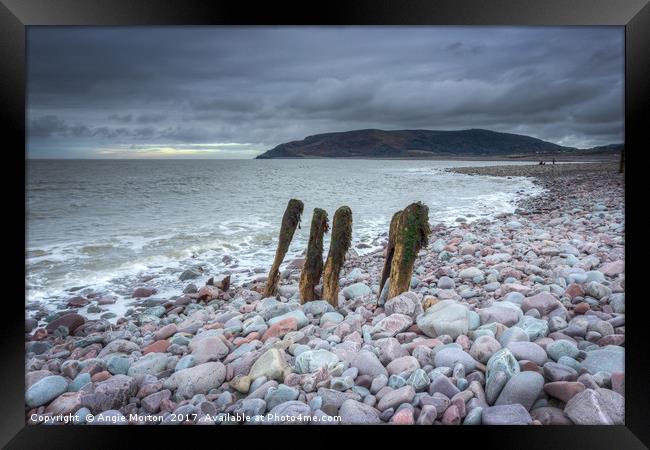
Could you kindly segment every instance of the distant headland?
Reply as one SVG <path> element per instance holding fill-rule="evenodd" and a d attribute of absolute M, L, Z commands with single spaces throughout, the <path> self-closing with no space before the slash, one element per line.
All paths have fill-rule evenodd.
<path fill-rule="evenodd" d="M 456 130 L 452 131 L 432 130 L 394 130 L 365 129 L 319 134 L 281 144 L 256 157 L 257 159 L 290 158 L 415 158 L 442 157 L 506 157 L 528 157 L 538 155 L 579 155 L 583 156 L 617 154 L 622 148 L 624 144 L 614 144 L 586 149 L 580 149 L 563 146 L 529 136 L 481 129 Z"/>

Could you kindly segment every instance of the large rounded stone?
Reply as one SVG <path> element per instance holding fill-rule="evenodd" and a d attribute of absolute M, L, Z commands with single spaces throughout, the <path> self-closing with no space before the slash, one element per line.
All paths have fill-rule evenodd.
<path fill-rule="evenodd" d="M 406 383 L 414 387 L 414 389 L 418 392 L 422 391 L 428 388 L 431 382 L 429 377 L 426 372 L 422 369 L 417 369 L 413 371 L 407 380 Z"/>
<path fill-rule="evenodd" d="M 318 316 L 323 314 L 327 312 L 333 312 L 336 310 L 327 301 L 321 300 L 311 301 L 303 305 L 303 312 L 306 314 L 310 314 L 314 316 Z"/>
<path fill-rule="evenodd" d="M 512 342 L 528 342 L 529 340 L 528 334 L 522 329 L 516 326 L 514 326 L 502 332 L 497 338 L 502 347 L 506 347 Z"/>
<path fill-rule="evenodd" d="M 339 414 L 341 418 L 341 423 L 345 425 L 369 425 L 380 424 L 381 420 L 379 417 L 379 412 L 374 408 L 361 402 L 350 399 L 344 401 L 339 410 Z"/>
<path fill-rule="evenodd" d="M 511 405 L 500 405 L 484 408 L 482 414 L 482 425 L 531 425 L 532 419 L 525 407 L 519 404 L 513 404 Z"/>
<path fill-rule="evenodd" d="M 613 391 L 605 389 L 587 389 L 582 392 L 574 396 L 566 405 L 564 411 L 575 424 L 582 425 L 624 425 L 624 398 L 619 394 Z"/>
<path fill-rule="evenodd" d="M 437 417 L 437 411 L 434 405 L 424 405 L 421 407 L 421 411 L 416 423 L 418 425 L 432 425 Z"/>
<path fill-rule="evenodd" d="M 384 366 L 381 363 L 375 354 L 367 350 L 361 350 L 352 361 L 351 365 L 358 369 L 359 375 L 368 375 L 374 378 L 380 375 L 388 376 L 388 372 Z"/>
<path fill-rule="evenodd" d="M 73 392 L 80 391 L 83 387 L 91 382 L 91 377 L 90 373 L 84 372 L 86 373 L 81 373 L 70 383 L 68 387 L 68 391 Z"/>
<path fill-rule="evenodd" d="M 342 290 L 342 293 L 346 299 L 352 299 L 366 295 L 372 294 L 371 288 L 367 285 L 363 283 L 355 283 L 349 286 L 348 286 Z"/>
<path fill-rule="evenodd" d="M 68 382 L 64 377 L 57 375 L 47 376 L 30 386 L 25 393 L 25 400 L 28 407 L 32 408 L 46 404 L 65 392 L 68 387 Z"/>
<path fill-rule="evenodd" d="M 403 372 L 411 373 L 412 372 L 420 367 L 419 363 L 415 357 L 411 356 L 405 356 L 394 360 L 387 365 L 386 368 L 389 374 L 399 374 Z"/>
<path fill-rule="evenodd" d="M 243 326 L 242 335 L 245 336 L 253 332 L 257 332 L 261 334 L 265 332 L 268 328 L 268 327 L 263 317 L 258 315 L 249 318 L 244 321 L 242 325 Z"/>
<path fill-rule="evenodd" d="M 164 400 L 168 400 L 171 395 L 171 391 L 167 389 L 150 394 L 141 400 L 141 404 L 143 408 L 146 412 L 156 414 L 160 409 L 161 405 Z"/>
<path fill-rule="evenodd" d="M 226 374 L 226 367 L 220 362 L 208 362 L 197 366 L 181 370 L 172 374 L 163 384 L 164 388 L 172 390 L 178 389 L 191 391 L 194 394 L 206 394 L 212 389 L 219 387 L 224 381 Z"/>
<path fill-rule="evenodd" d="M 130 362 L 128 358 L 121 356 L 113 356 L 108 359 L 107 364 L 107 369 L 110 373 L 114 375 L 121 374 L 127 374 L 130 364 Z"/>
<path fill-rule="evenodd" d="M 393 336 L 406 330 L 414 323 L 411 317 L 400 313 L 395 313 L 382 319 L 374 326 L 373 333 L 381 333 L 385 336 L 388 335 Z"/>
<path fill-rule="evenodd" d="M 462 364 L 466 373 L 472 372 L 475 369 L 476 363 L 471 355 L 459 349 L 450 347 L 451 348 L 445 348 L 435 353 L 434 362 L 436 367 L 453 367 L 458 363 Z"/>
<path fill-rule="evenodd" d="M 582 366 L 591 373 L 594 374 L 601 371 L 609 373 L 620 372 L 624 372 L 625 364 L 625 350 L 623 347 L 608 345 L 599 349 L 591 350 L 586 353 L 587 355 L 584 361 L 582 361 Z"/>
<path fill-rule="evenodd" d="M 549 329 L 548 322 L 542 319 L 538 319 L 530 316 L 524 316 L 517 324 L 517 326 L 525 331 L 530 341 L 534 341 L 542 337 L 545 337 L 549 333 Z"/>
<path fill-rule="evenodd" d="M 550 381 L 574 381 L 578 379 L 578 374 L 576 370 L 569 366 L 549 361 L 550 362 L 545 363 L 543 367 L 544 377 Z"/>
<path fill-rule="evenodd" d="M 196 364 L 200 364 L 211 361 L 217 361 L 228 355 L 229 351 L 228 347 L 224 343 L 218 336 L 211 336 L 200 339 L 195 338 L 190 342 L 189 347 L 195 359 Z"/>
<path fill-rule="evenodd" d="M 108 360 L 110 357 L 115 355 L 120 356 L 128 355 L 135 351 L 139 351 L 140 347 L 134 342 L 123 339 L 115 339 L 110 342 L 99 352 L 98 357 Z"/>
<path fill-rule="evenodd" d="M 459 271 L 458 276 L 462 279 L 481 279 L 481 281 L 484 277 L 483 272 L 479 269 L 475 267 L 471 267 L 469 268 L 463 269 Z"/>
<path fill-rule="evenodd" d="M 166 369 L 168 359 L 168 355 L 164 353 L 149 353 L 130 365 L 128 371 L 128 375 L 132 377 L 139 375 L 147 374 L 159 377 Z"/>
<path fill-rule="evenodd" d="M 65 415 L 74 413 L 82 407 L 81 402 L 82 392 L 67 392 L 62 394 L 49 404 L 45 411 L 46 413 L 50 413 L 54 415 Z"/>
<path fill-rule="evenodd" d="M 533 362 L 539 366 L 542 366 L 547 360 L 547 353 L 541 346 L 533 342 L 510 342 L 507 347 L 518 361 L 524 360 L 528 360 Z"/>
<path fill-rule="evenodd" d="M 520 404 L 524 406 L 526 410 L 530 410 L 542 390 L 544 384 L 544 380 L 543 376 L 536 372 L 530 371 L 525 371 L 514 375 L 510 378 L 501 392 L 495 404 L 497 405 Z"/>
<path fill-rule="evenodd" d="M 531 309 L 537 309 L 541 315 L 546 315 L 556 308 L 561 305 L 559 301 L 553 295 L 546 292 L 542 292 L 540 293 L 526 298 L 523 302 L 521 307 L 524 312 L 526 312 Z"/>
<path fill-rule="evenodd" d="M 295 364 L 295 368 L 296 372 L 301 374 L 310 373 L 315 371 L 322 367 L 331 368 L 340 360 L 335 354 L 323 349 L 318 350 L 310 350 L 302 352 L 296 357 Z"/>
<path fill-rule="evenodd" d="M 615 261 L 609 262 L 600 267 L 598 271 L 602 272 L 605 276 L 614 277 L 624 272 L 625 264 L 623 260 L 617 260 Z"/>
<path fill-rule="evenodd" d="M 354 392 L 341 392 L 331 389 L 321 387 L 318 390 L 318 395 L 322 400 L 322 408 L 339 409 L 346 400 L 350 399 L 360 401 L 362 396 Z"/>
<path fill-rule="evenodd" d="M 461 391 L 444 375 L 440 375 L 435 377 L 431 383 L 429 389 L 429 394 L 433 395 L 436 393 L 440 393 L 449 398 L 451 398 L 455 395 Z"/>
<path fill-rule="evenodd" d="M 412 354 L 418 361 L 421 367 L 428 366 L 426 365 L 435 366 L 434 359 L 435 354 L 432 349 L 423 345 L 418 345 L 413 349 Z"/>
<path fill-rule="evenodd" d="M 595 281 L 592 281 L 586 286 L 585 291 L 586 294 L 599 300 L 612 294 L 612 292 L 610 288 L 599 283 Z"/>
<path fill-rule="evenodd" d="M 275 348 L 271 348 L 258 358 L 252 366 L 248 375 L 252 380 L 264 376 L 268 379 L 273 379 L 279 381 L 283 381 L 286 375 L 291 372 L 291 369 L 286 362 L 283 355 L 283 352 Z"/>
<path fill-rule="evenodd" d="M 508 302 L 495 302 L 493 305 L 487 308 L 476 310 L 481 319 L 481 324 L 485 324 L 494 322 L 503 324 L 508 327 L 512 326 L 518 322 L 522 317 L 523 313 L 519 306 Z"/>
<path fill-rule="evenodd" d="M 614 328 L 611 323 L 603 320 L 598 320 L 600 321 L 592 322 L 588 327 L 588 331 L 593 331 L 597 332 L 603 336 L 609 336 L 614 334 Z"/>
<path fill-rule="evenodd" d="M 544 385 L 544 391 L 549 395 L 562 401 L 566 403 L 572 398 L 579 393 L 585 390 L 585 385 L 579 382 L 561 381 L 553 382 Z"/>
<path fill-rule="evenodd" d="M 95 385 L 94 393 L 82 398 L 84 406 L 89 407 L 95 414 L 105 410 L 118 409 L 127 404 L 130 398 L 135 396 L 138 388 L 136 380 L 132 377 L 124 375 L 116 375 L 106 380 Z"/>
<path fill-rule="evenodd" d="M 166 339 L 172 336 L 177 332 L 177 328 L 176 324 L 172 323 L 162 327 L 154 333 L 154 338 L 155 340 L 159 340 Z"/>
<path fill-rule="evenodd" d="M 435 337 L 443 335 L 449 335 L 455 340 L 460 334 L 468 334 L 470 317 L 469 311 L 466 307 L 452 300 L 444 300 L 428 308 L 424 315 L 419 316 L 417 320 L 417 325 L 424 334 L 431 337 Z"/>
<path fill-rule="evenodd" d="M 375 347 L 379 350 L 378 355 L 379 359 L 382 364 L 387 364 L 396 359 L 409 355 L 409 353 L 400 343 L 395 337 L 385 338 L 379 339 L 375 341 Z"/>
<path fill-rule="evenodd" d="M 517 305 L 521 306 L 524 300 L 525 300 L 525 296 L 522 293 L 514 291 L 512 291 L 505 295 L 506 296 L 502 299 L 504 300 Z M 503 290 L 503 285 L 502 287 L 502 292 Z"/>
<path fill-rule="evenodd" d="M 417 295 L 413 292 L 407 292 L 388 300 L 385 304 L 384 307 L 386 314 L 389 315 L 397 313 L 406 315 L 415 318 L 418 314 L 422 312 L 422 307 Z"/>
<path fill-rule="evenodd" d="M 447 276 L 443 276 L 438 279 L 437 287 L 440 289 L 454 289 L 455 287 L 455 283 L 453 279 Z"/>
<path fill-rule="evenodd" d="M 288 303 L 283 303 L 272 297 L 267 297 L 260 302 L 256 308 L 260 315 L 262 320 L 269 320 L 275 317 L 280 316 L 291 311 L 295 307 Z M 244 323 L 244 330 L 248 329 L 247 328 L 247 321 L 251 319 L 247 319 Z"/>
<path fill-rule="evenodd" d="M 25 385 L 26 389 L 28 388 L 45 377 L 55 375 L 51 371 L 47 370 L 38 370 L 34 371 L 30 371 L 25 374 Z"/>
<path fill-rule="evenodd" d="M 344 320 L 344 316 L 341 314 L 337 312 L 326 312 L 321 316 L 319 324 L 322 326 L 327 323 L 334 323 L 336 324 L 340 323 Z"/>
<path fill-rule="evenodd" d="M 493 354 L 489 360 L 486 367 L 486 383 L 489 384 L 492 374 L 500 371 L 505 373 L 507 378 L 508 379 L 520 372 L 519 364 L 508 348 L 503 348 L 502 349 Z"/>
<path fill-rule="evenodd" d="M 294 318 L 297 322 L 297 328 L 300 329 L 308 325 L 309 324 L 309 320 L 301 309 L 295 309 L 297 310 L 290 311 L 286 313 L 276 316 L 268 320 L 268 325 L 272 326 L 286 319 L 290 318 Z"/>
<path fill-rule="evenodd" d="M 493 354 L 501 348 L 500 344 L 497 340 L 492 337 L 487 335 L 477 337 L 471 347 L 469 353 L 473 358 L 482 363 L 485 364 Z"/>
<path fill-rule="evenodd" d="M 567 340 L 561 339 L 562 340 L 557 340 L 547 345 L 546 350 L 548 354 L 554 361 L 558 361 L 562 356 L 567 356 L 571 358 L 575 358 L 580 352 L 575 344 Z"/>
<path fill-rule="evenodd" d="M 378 407 L 379 411 L 383 411 L 390 408 L 395 408 L 403 403 L 410 403 L 415 396 L 415 391 L 413 387 L 409 385 L 403 387 L 389 392 L 384 395 L 379 402 Z"/>
<path fill-rule="evenodd" d="M 70 313 L 62 316 L 47 324 L 46 329 L 48 333 L 52 333 L 61 326 L 65 326 L 71 334 L 80 326 L 84 324 L 86 320 L 83 316 L 75 313 Z"/>
<path fill-rule="evenodd" d="M 508 380 L 508 376 L 502 371 L 498 371 L 493 373 L 492 373 L 490 378 L 486 385 L 485 391 L 487 403 L 491 405 L 495 403 L 500 393 L 504 387 Z"/>
<path fill-rule="evenodd" d="M 300 393 L 298 389 L 284 385 L 285 384 L 281 384 L 276 387 L 271 387 L 266 393 L 264 400 L 266 403 L 266 408 L 270 410 L 271 409 L 280 404 L 288 401 L 292 401 L 297 399 Z"/>

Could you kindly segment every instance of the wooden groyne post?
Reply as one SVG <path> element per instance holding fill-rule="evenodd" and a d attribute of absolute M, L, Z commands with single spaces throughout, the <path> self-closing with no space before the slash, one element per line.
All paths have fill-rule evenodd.
<path fill-rule="evenodd" d="M 325 265 L 323 276 L 323 291 L 322 298 L 330 303 L 334 307 L 338 307 L 339 275 L 344 262 L 346 254 L 351 244 L 352 224 L 352 212 L 350 208 L 346 206 L 341 206 L 335 213 L 332 224 L 332 231 L 330 247 Z"/>
<path fill-rule="evenodd" d="M 393 216 L 390 223 L 388 242 L 386 250 L 386 255 L 384 265 L 382 271 L 378 294 L 378 298 L 380 298 L 383 289 L 390 276 L 392 262 L 394 255 L 398 224 L 402 211 L 397 211 Z"/>
<path fill-rule="evenodd" d="M 278 245 L 273 263 L 269 273 L 265 290 L 264 297 L 271 297 L 277 295 L 277 289 L 280 276 L 279 268 L 287 252 L 296 229 L 299 225 L 304 206 L 302 201 L 295 199 L 290 199 L 284 213 L 280 230 Z"/>
<path fill-rule="evenodd" d="M 421 202 L 417 202 L 410 205 L 402 211 L 397 220 L 395 233 L 396 233 L 394 248 L 390 265 L 390 283 L 387 300 L 409 290 L 413 271 L 414 263 L 419 251 L 428 244 L 428 238 L 431 232 L 428 219 L 428 207 Z"/>
<path fill-rule="evenodd" d="M 327 212 L 319 208 L 315 208 L 313 214 L 311 224 L 309 240 L 306 254 L 305 263 L 301 272 L 299 288 L 301 303 L 311 301 L 316 299 L 316 295 L 314 291 L 315 286 L 319 283 L 323 268 L 323 239 L 324 235 L 329 229 Z"/>

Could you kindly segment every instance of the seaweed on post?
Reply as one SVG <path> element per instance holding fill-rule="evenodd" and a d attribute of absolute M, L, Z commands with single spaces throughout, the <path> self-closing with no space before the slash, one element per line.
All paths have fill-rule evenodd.
<path fill-rule="evenodd" d="M 269 273 L 264 295 L 266 297 L 276 296 L 278 284 L 280 277 L 279 268 L 287 252 L 296 229 L 299 225 L 304 206 L 303 202 L 292 198 L 288 203 L 287 207 L 284 213 L 280 230 L 278 245 L 273 263 Z"/>
<path fill-rule="evenodd" d="M 299 290 L 302 304 L 303 303 L 317 299 L 314 290 L 320 279 L 323 268 L 323 236 L 329 229 L 327 212 L 319 208 L 315 208 L 313 214 L 305 262 L 301 274 L 299 286 Z"/>
<path fill-rule="evenodd" d="M 387 298 L 393 298 L 409 290 L 415 260 L 420 250 L 428 245 L 428 237 L 431 232 L 428 219 L 428 207 L 420 202 L 417 202 L 410 205 L 402 211 L 396 226 L 397 229 L 394 252 L 391 264 L 390 277 L 390 285 Z"/>
<path fill-rule="evenodd" d="M 403 211 L 397 211 L 393 216 L 390 223 L 389 231 L 389 235 L 388 242 L 386 250 L 386 257 L 382 271 L 380 283 L 379 288 L 378 297 L 381 297 L 381 293 L 387 280 L 389 279 L 390 275 L 392 262 L 394 254 L 396 237 L 397 231 L 397 225 L 400 217 Z"/>
<path fill-rule="evenodd" d="M 352 212 L 350 208 L 346 206 L 341 206 L 335 213 L 332 223 L 332 231 L 330 247 L 325 265 L 323 276 L 323 291 L 322 298 L 330 303 L 334 307 L 338 307 L 339 275 L 351 243 L 352 223 Z"/>

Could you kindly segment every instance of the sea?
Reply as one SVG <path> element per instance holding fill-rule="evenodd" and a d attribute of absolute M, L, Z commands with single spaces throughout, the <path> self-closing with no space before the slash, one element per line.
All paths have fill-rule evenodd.
<path fill-rule="evenodd" d="M 337 207 L 348 205 L 353 213 L 353 248 L 360 254 L 374 251 L 382 245 L 393 213 L 416 201 L 428 204 L 431 225 L 440 223 L 452 226 L 463 220 L 470 222 L 514 211 L 518 198 L 540 194 L 542 189 L 525 177 L 472 176 L 447 172 L 444 168 L 474 166 L 527 164 L 531 162 L 331 159 L 213 160 L 37 160 L 27 160 L 26 221 L 26 310 L 54 310 L 62 308 L 70 297 L 95 292 L 116 297 L 117 303 L 103 308 L 118 313 L 124 310 L 135 287 L 144 286 L 157 288 L 159 295 L 179 295 L 189 282 L 178 279 L 184 269 L 202 268 L 202 276 L 192 281 L 200 287 L 209 277 L 231 273 L 232 283 L 241 283 L 266 274 L 274 257 L 282 215 L 290 198 L 303 200 L 305 207 L 300 228 L 296 233 L 285 260 L 285 264 L 302 254 L 306 247 L 313 208 L 326 209 L 331 220 Z M 325 254 L 329 245 L 328 234 L 325 240 Z"/>

